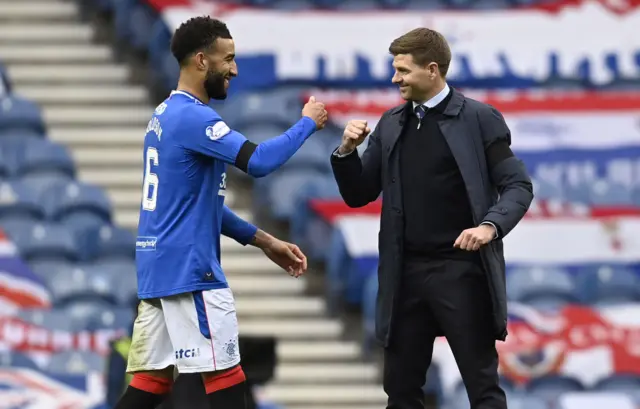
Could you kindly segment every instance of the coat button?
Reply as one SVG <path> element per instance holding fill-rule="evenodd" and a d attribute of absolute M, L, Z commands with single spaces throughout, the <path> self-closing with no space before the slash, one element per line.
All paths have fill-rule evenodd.
<path fill-rule="evenodd" d="M 392 183 L 395 183 L 396 181 L 396 179 L 394 178 L 392 178 Z"/>
<path fill-rule="evenodd" d="M 400 209 L 396 209 L 396 213 L 399 214 L 401 213 L 401 210 Z"/>

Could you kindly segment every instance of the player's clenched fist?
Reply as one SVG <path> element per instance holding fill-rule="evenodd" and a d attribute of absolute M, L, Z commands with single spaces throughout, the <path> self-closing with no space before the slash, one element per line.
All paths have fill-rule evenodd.
<path fill-rule="evenodd" d="M 323 129 L 326 123 L 328 118 L 328 114 L 323 103 L 317 102 L 316 101 L 314 96 L 311 96 L 308 101 L 305 105 L 302 110 L 302 116 L 307 116 L 315 121 L 317 130 Z"/>
<path fill-rule="evenodd" d="M 367 121 L 363 120 L 352 120 L 347 123 L 344 131 L 341 145 L 337 151 L 341 154 L 346 154 L 351 152 L 357 148 L 361 144 L 371 131 L 367 124 Z"/>

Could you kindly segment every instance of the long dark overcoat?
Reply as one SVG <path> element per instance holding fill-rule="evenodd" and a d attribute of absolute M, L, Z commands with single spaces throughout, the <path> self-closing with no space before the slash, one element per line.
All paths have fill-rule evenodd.
<path fill-rule="evenodd" d="M 454 88 L 453 94 L 444 112 L 446 119 L 439 122 L 439 126 L 453 154 L 463 177 L 473 213 L 473 219 L 477 225 L 484 221 L 492 222 L 499 230 L 500 237 L 480 250 L 483 263 L 487 274 L 493 307 L 494 332 L 496 340 L 504 340 L 507 335 L 507 304 L 505 274 L 505 264 L 502 239 L 511 231 L 524 216 L 533 198 L 533 191 L 530 178 L 523 163 L 514 156 L 503 157 L 496 163 L 492 163 L 488 150 L 498 141 L 511 142 L 511 135 L 502 115 L 491 106 L 466 97 Z M 386 111 L 369 138 L 369 143 L 361 158 L 356 151 L 344 157 L 331 156 L 332 169 L 342 197 L 350 207 L 361 207 L 377 199 L 382 191 L 383 201 L 379 238 L 379 288 L 376 309 L 376 337 L 384 346 L 388 345 L 393 320 L 400 318 L 393 315 L 402 267 L 404 221 L 400 174 L 399 151 L 396 146 L 411 109 L 411 103 L 407 103 Z"/>

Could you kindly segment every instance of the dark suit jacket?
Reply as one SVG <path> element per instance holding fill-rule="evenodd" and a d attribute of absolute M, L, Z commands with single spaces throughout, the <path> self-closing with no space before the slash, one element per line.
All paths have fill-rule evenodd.
<path fill-rule="evenodd" d="M 480 250 L 484 267 L 487 272 L 493 307 L 495 339 L 504 340 L 507 334 L 507 305 L 503 248 L 502 238 L 506 236 L 524 216 L 533 198 L 531 181 L 522 162 L 512 155 L 508 147 L 511 141 L 510 132 L 501 114 L 493 107 L 466 97 L 454 89 L 453 94 L 444 112 L 446 119 L 439 122 L 440 128 L 454 156 L 464 180 L 472 208 L 474 221 L 478 225 L 485 220 L 491 222 L 498 227 L 500 237 Z M 396 146 L 411 109 L 411 102 L 386 111 L 369 139 L 369 143 L 361 159 L 356 151 L 345 157 L 331 156 L 332 169 L 342 197 L 350 207 L 361 207 L 383 195 L 383 202 L 379 238 L 379 289 L 376 308 L 376 338 L 386 346 L 388 342 L 402 264 L 404 224 L 400 174 L 399 154 Z M 499 141 L 506 142 L 508 155 L 490 154 L 491 148 Z"/>

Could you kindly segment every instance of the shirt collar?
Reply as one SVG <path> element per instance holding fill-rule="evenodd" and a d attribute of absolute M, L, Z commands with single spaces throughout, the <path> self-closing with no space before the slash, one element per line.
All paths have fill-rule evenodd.
<path fill-rule="evenodd" d="M 429 109 L 435 107 L 442 102 L 446 98 L 450 91 L 450 89 L 447 83 L 445 83 L 445 87 L 438 94 L 422 104 L 424 106 Z M 413 104 L 414 111 L 416 107 L 421 104 L 414 101 Z"/>

